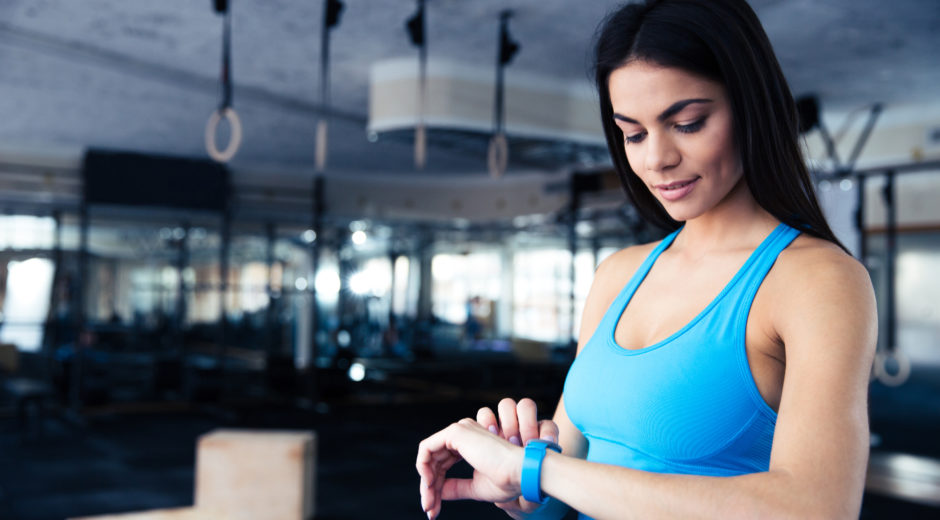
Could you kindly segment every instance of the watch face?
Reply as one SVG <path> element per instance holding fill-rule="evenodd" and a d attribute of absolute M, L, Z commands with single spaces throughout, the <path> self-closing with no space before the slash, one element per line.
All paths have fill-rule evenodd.
<path fill-rule="evenodd" d="M 533 439 L 527 442 L 526 447 L 533 446 L 537 446 L 541 449 L 551 449 L 556 452 L 561 453 L 562 449 L 558 444 L 550 441 L 539 439 Z"/>

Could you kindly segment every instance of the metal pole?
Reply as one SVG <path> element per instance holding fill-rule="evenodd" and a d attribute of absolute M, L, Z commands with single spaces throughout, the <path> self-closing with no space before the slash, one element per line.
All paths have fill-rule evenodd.
<path fill-rule="evenodd" d="M 882 104 L 875 104 L 872 108 L 865 126 L 861 134 L 857 140 L 845 168 L 848 171 L 852 171 L 857 160 L 865 144 L 870 136 L 876 122 L 882 110 Z"/>
<path fill-rule="evenodd" d="M 177 261 L 178 283 L 178 290 L 175 317 L 174 318 L 174 335 L 177 342 L 176 348 L 184 355 L 186 351 L 183 330 L 183 325 L 187 314 L 186 303 L 186 296 L 187 286 L 184 279 L 184 273 L 189 261 L 188 240 L 190 224 L 184 221 L 180 224 L 183 231 L 183 236 L 177 241 L 178 252 Z"/>
<path fill-rule="evenodd" d="M 580 207 L 580 188 L 577 182 L 575 174 L 571 174 L 569 202 L 568 241 L 568 245 L 570 253 L 570 259 L 569 274 L 570 280 L 569 303 L 569 322 L 568 345 L 576 344 L 575 335 L 575 325 L 574 327 L 576 313 L 575 306 L 575 280 L 576 274 L 575 263 L 575 259 L 577 251 L 577 239 L 576 228 L 578 212 Z"/>
<path fill-rule="evenodd" d="M 323 176 L 317 175 L 313 180 L 311 201 L 312 229 L 314 233 L 313 239 L 309 244 L 311 259 L 312 280 L 308 285 L 311 300 L 310 311 L 310 329 L 311 333 L 310 340 L 310 363 L 307 368 L 310 379 L 309 381 L 308 396 L 314 402 L 319 401 L 319 387 L 317 359 L 319 355 L 318 336 L 320 326 L 318 298 L 316 283 L 316 279 L 319 267 L 321 252 L 321 243 L 324 238 L 322 226 L 324 207 L 323 201 L 324 181 Z"/>
<path fill-rule="evenodd" d="M 220 281 L 219 288 L 221 300 L 220 305 L 220 324 L 219 339 L 220 347 L 217 351 L 217 358 L 220 384 L 224 387 L 225 372 L 225 363 L 228 347 L 228 292 L 229 286 L 228 282 L 230 266 L 231 220 L 230 197 L 229 193 L 223 216 L 221 228 L 220 259 L 219 263 L 220 271 Z"/>
<path fill-rule="evenodd" d="M 388 256 L 391 268 L 391 277 L 389 289 L 389 300 L 388 321 L 389 327 L 394 319 L 395 309 L 394 311 L 395 296 L 397 287 L 396 286 L 395 265 L 400 253 L 393 247 L 391 247 L 388 252 Z"/>
<path fill-rule="evenodd" d="M 70 404 L 73 412 L 80 413 L 82 406 L 82 363 L 86 324 L 87 326 L 85 303 L 85 285 L 87 277 L 88 263 L 88 249 L 90 218 L 88 204 L 84 196 L 80 208 L 80 238 L 79 267 L 75 283 L 74 308 L 75 318 L 75 332 L 72 367 L 70 381 Z"/>
<path fill-rule="evenodd" d="M 886 330 L 887 344 L 886 349 L 890 354 L 896 347 L 896 282 L 897 230 L 896 211 L 895 174 L 894 170 L 888 170 L 885 175 L 885 182 L 882 193 L 886 207 L 886 244 L 885 251 L 887 291 L 886 310 Z"/>
<path fill-rule="evenodd" d="M 857 186 L 856 228 L 858 232 L 858 250 L 859 260 L 865 264 L 868 256 L 867 247 L 865 220 L 866 188 L 866 176 L 856 176 Z"/>
<path fill-rule="evenodd" d="M 275 261 L 276 229 L 276 225 L 272 222 L 266 223 L 266 265 L 267 273 L 265 290 L 268 298 L 268 303 L 265 316 L 266 346 L 268 359 L 275 354 L 276 340 L 276 330 L 277 308 L 276 297 L 273 282 L 273 269 Z"/>
<path fill-rule="evenodd" d="M 53 256 L 54 268 L 49 310 L 46 318 L 44 342 L 45 370 L 44 377 L 48 383 L 52 385 L 55 361 L 55 350 L 61 339 L 58 311 L 60 288 L 62 281 L 63 262 L 62 241 L 62 214 L 60 210 L 54 210 L 52 215 L 55 225 L 54 233 Z"/>

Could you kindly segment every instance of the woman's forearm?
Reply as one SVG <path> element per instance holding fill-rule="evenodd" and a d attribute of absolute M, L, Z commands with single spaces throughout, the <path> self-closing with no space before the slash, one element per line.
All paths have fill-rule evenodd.
<path fill-rule="evenodd" d="M 812 489 L 786 472 L 778 470 L 732 477 L 712 477 L 688 475 L 659 474 L 602 464 L 551 453 L 545 457 L 542 469 L 541 488 L 546 494 L 561 500 L 582 513 L 598 520 L 614 519 L 721 518 L 754 518 L 773 519 L 842 518 L 857 517 L 858 511 L 841 511 L 830 501 L 826 502 L 824 489 Z"/>

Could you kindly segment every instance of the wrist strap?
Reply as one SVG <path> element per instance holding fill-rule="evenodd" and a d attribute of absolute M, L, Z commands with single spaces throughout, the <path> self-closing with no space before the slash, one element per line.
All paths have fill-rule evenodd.
<path fill-rule="evenodd" d="M 548 448 L 561 454 L 562 448 L 557 444 L 552 442 L 541 440 L 530 440 L 525 447 L 520 483 L 523 498 L 529 501 L 539 503 L 545 503 L 547 497 L 542 494 L 540 485 L 541 467 Z"/>

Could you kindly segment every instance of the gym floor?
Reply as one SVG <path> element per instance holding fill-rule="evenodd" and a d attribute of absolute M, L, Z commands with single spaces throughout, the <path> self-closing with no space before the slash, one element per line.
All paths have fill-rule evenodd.
<path fill-rule="evenodd" d="M 193 502 L 195 447 L 198 436 L 219 427 L 275 429 L 312 429 L 318 433 L 316 518 L 326 520 L 382 518 L 389 519 L 421 519 L 417 490 L 418 480 L 413 466 L 418 442 L 433 431 L 461 417 L 475 415 L 482 396 L 454 396 L 431 389 L 425 396 L 390 392 L 363 392 L 317 409 L 260 402 L 226 406 L 173 404 L 101 408 L 87 411 L 77 420 L 62 412 L 48 414 L 23 427 L 10 412 L 0 416 L 0 520 L 57 520 L 78 516 L 188 506 Z M 940 402 L 936 386 L 940 374 L 921 372 L 902 387 L 894 389 L 874 384 L 871 391 L 872 430 L 880 440 L 877 450 L 906 452 L 940 459 Z M 940 518 L 940 509 L 866 493 L 861 518 Z M 445 504 L 443 519 L 507 518 L 489 504 L 459 502 Z"/>

